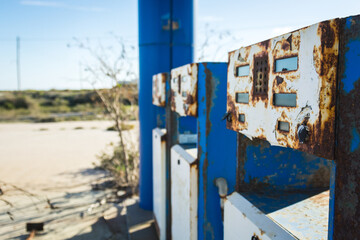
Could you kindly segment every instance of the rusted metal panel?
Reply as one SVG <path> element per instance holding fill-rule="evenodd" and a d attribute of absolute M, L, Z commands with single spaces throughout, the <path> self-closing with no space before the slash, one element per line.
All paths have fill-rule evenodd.
<path fill-rule="evenodd" d="M 333 229 L 329 229 L 331 239 L 339 240 L 344 239 L 360 239 L 360 141 L 360 72 L 359 68 L 360 64 L 360 15 L 345 18 L 341 35 L 340 47 L 339 66 L 338 96 L 337 103 L 337 135 L 336 162 L 335 184 L 334 205 L 333 213 L 334 221 Z"/>
<path fill-rule="evenodd" d="M 152 82 L 152 104 L 160 107 L 165 107 L 166 99 L 166 82 L 168 77 L 168 73 L 158 73 L 160 74 L 153 75 Z"/>
<path fill-rule="evenodd" d="M 166 229 L 167 225 L 166 220 L 166 142 L 165 138 L 166 134 L 166 129 L 155 128 L 153 131 L 153 193 L 153 208 L 154 214 L 157 224 L 159 231 L 159 240 L 166 240 Z"/>
<path fill-rule="evenodd" d="M 231 114 L 227 123 L 227 128 L 241 133 L 251 138 L 258 138 L 267 140 L 273 145 L 288 147 L 330 159 L 334 160 L 335 117 L 336 77 L 337 71 L 339 39 L 339 19 L 326 21 L 246 47 L 233 51 L 229 53 L 227 99 L 227 111 Z M 248 75 L 238 69 L 244 66 L 250 66 Z M 248 94 L 248 103 L 242 99 Z M 301 140 L 298 136 L 300 130 Z M 280 99 L 275 99 L 276 95 Z"/>
<path fill-rule="evenodd" d="M 197 92 L 198 70 L 198 64 L 192 63 L 193 64 L 188 64 L 171 70 L 171 81 L 170 85 L 171 89 L 171 110 L 177 112 L 181 116 L 192 116 L 196 117 L 197 115 L 198 102 L 197 97 Z"/>
<path fill-rule="evenodd" d="M 184 239 L 195 240 L 197 239 L 197 231 L 198 191 L 198 177 L 197 154 L 197 148 L 184 149 L 181 145 L 175 145 L 171 150 L 171 198 L 172 200 L 171 205 L 172 219 L 171 224 L 172 240 L 180 240 Z"/>

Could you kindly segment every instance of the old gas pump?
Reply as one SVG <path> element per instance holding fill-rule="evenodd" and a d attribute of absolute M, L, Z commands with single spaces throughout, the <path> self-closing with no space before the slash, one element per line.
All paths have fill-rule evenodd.
<path fill-rule="evenodd" d="M 153 76 L 152 91 L 152 102 L 155 106 L 156 123 L 157 127 L 152 131 L 153 138 L 152 142 L 153 146 L 153 169 L 153 208 L 155 225 L 160 240 L 166 239 L 167 217 L 167 177 L 167 169 L 169 164 L 166 160 L 166 127 L 165 123 L 166 113 L 166 86 L 168 85 L 169 73 L 160 73 Z"/>
<path fill-rule="evenodd" d="M 197 131 L 197 136 L 195 144 L 178 144 L 172 147 L 171 152 L 171 213 L 172 239 L 221 239 L 223 235 L 223 228 L 221 202 L 222 193 L 228 188 L 231 193 L 235 188 L 236 161 L 236 133 L 226 129 L 226 122 L 222 120 L 222 116 L 226 109 L 226 63 L 193 63 L 171 70 L 171 110 L 179 116 L 190 116 L 196 119 Z M 182 126 L 178 125 L 178 131 Z"/>
<path fill-rule="evenodd" d="M 152 92 L 153 96 L 152 102 L 155 106 L 155 111 L 157 127 L 153 131 L 153 203 L 155 226 L 160 240 L 161 239 L 171 239 L 171 233 L 170 225 L 171 221 L 171 205 L 170 182 L 171 175 L 170 164 L 170 151 L 172 146 L 179 143 L 183 144 L 185 146 L 195 144 L 197 140 L 196 129 L 196 120 L 194 117 L 186 116 L 181 117 L 175 113 L 171 111 L 170 100 L 171 93 L 170 84 L 170 77 L 168 73 L 160 73 L 153 76 Z"/>
<path fill-rule="evenodd" d="M 360 65 L 360 50 L 359 17 L 352 17 L 345 19 L 335 19 L 323 22 L 246 47 L 241 48 L 229 53 L 227 100 L 227 109 L 228 115 L 227 128 L 239 132 L 237 143 L 237 187 L 236 192 L 228 196 L 225 205 L 224 239 L 283 239 L 345 239 L 358 238 L 360 231 L 355 227 L 360 221 L 350 211 L 360 212 L 360 206 L 357 202 L 360 193 L 348 185 L 358 184 L 360 173 L 349 165 L 359 166 L 359 125 L 359 111 L 350 106 L 359 100 L 355 96 L 359 94 L 358 85 L 360 78 L 359 69 L 354 74 L 350 68 L 355 60 Z M 356 160 L 350 164 L 350 156 L 357 156 Z M 351 84 L 350 91 L 345 88 Z"/>

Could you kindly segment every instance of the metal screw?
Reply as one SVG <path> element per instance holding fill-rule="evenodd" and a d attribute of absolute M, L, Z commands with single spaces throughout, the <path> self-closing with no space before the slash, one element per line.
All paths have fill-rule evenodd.
<path fill-rule="evenodd" d="M 251 240 L 259 240 L 258 236 L 254 235 L 255 236 L 252 236 Z"/>

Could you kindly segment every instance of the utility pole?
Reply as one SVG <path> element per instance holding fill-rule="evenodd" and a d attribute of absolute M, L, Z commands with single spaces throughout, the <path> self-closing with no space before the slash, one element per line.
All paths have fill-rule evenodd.
<path fill-rule="evenodd" d="M 21 89 L 21 82 L 20 65 L 20 37 L 17 36 L 16 40 L 16 44 L 17 58 L 17 77 L 18 91 L 22 90 Z"/>

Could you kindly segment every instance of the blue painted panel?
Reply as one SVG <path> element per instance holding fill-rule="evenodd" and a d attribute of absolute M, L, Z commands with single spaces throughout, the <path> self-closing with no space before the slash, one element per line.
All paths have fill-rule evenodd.
<path fill-rule="evenodd" d="M 172 64 L 173 68 L 179 67 L 187 64 L 191 63 L 193 58 L 193 46 L 185 45 L 187 46 L 173 46 L 172 51 L 173 57 Z"/>
<path fill-rule="evenodd" d="M 222 215 L 220 205 L 220 199 L 217 188 L 214 183 L 215 178 L 224 177 L 228 183 L 229 193 L 235 191 L 236 177 L 236 132 L 226 129 L 226 122 L 221 120 L 222 117 L 226 111 L 227 63 L 200 63 L 198 74 L 198 141 L 199 163 L 199 188 L 198 211 L 198 239 L 223 239 L 223 228 Z"/>
<path fill-rule="evenodd" d="M 348 93 L 354 88 L 354 83 L 360 79 L 360 69 L 359 65 L 360 61 L 360 55 L 355 51 L 348 51 L 345 53 L 346 63 L 346 67 L 342 81 L 344 85 L 343 89 Z M 360 39 L 354 39 L 353 41 L 349 42 L 348 41 L 347 47 L 350 49 L 360 49 Z"/>
<path fill-rule="evenodd" d="M 334 223 L 334 213 L 335 195 L 335 189 L 336 171 L 336 162 L 332 162 L 332 165 L 330 179 L 330 190 L 329 209 L 329 213 L 328 232 L 328 240 L 333 240 L 333 236 L 334 228 L 333 229 Z"/>
<path fill-rule="evenodd" d="M 154 106 L 155 108 L 154 110 L 156 118 L 156 126 L 160 128 L 164 128 L 166 127 L 165 124 L 165 120 L 166 118 L 165 113 L 165 109 L 164 107 Z"/>
<path fill-rule="evenodd" d="M 244 136 L 239 137 L 239 141 L 245 141 L 249 143 L 246 147 L 246 158 L 243 162 L 243 186 L 244 189 L 258 190 L 262 191 L 275 189 L 282 190 L 305 189 L 324 188 L 328 187 L 330 183 L 329 183 L 331 167 L 331 161 L 308 154 L 300 151 L 282 147 L 272 146 L 266 141 L 260 140 L 250 141 Z"/>
<path fill-rule="evenodd" d="M 179 23 L 179 29 L 173 31 L 172 41 L 175 46 L 191 46 L 192 48 L 194 35 L 193 31 L 194 27 L 194 0 L 172 0 L 173 17 L 174 21 Z M 180 66 L 186 64 L 186 63 L 179 65 Z M 172 66 L 177 68 L 177 65 Z M 190 63 L 192 58 L 190 58 Z"/>
<path fill-rule="evenodd" d="M 157 110 L 161 112 L 162 110 L 152 104 L 152 76 L 160 72 L 166 72 L 169 67 L 169 64 L 167 60 L 169 57 L 169 48 L 165 46 L 158 46 L 154 45 L 152 46 L 140 46 L 139 53 L 140 68 L 139 101 L 140 136 L 140 180 L 139 184 L 140 190 L 140 207 L 151 210 L 153 205 L 152 200 L 152 130 L 157 126 L 157 118 L 156 114 Z M 152 61 L 147 60 L 151 57 Z"/>
<path fill-rule="evenodd" d="M 138 7 L 139 29 L 139 46 L 150 45 L 163 45 L 169 47 L 171 40 L 170 31 L 162 29 L 162 19 L 170 17 L 170 0 L 138 0 Z"/>
<path fill-rule="evenodd" d="M 186 133 L 190 134 L 194 134 L 197 133 L 197 123 L 196 118 L 191 116 L 186 116 L 188 117 L 179 117 L 178 122 L 178 132 L 181 134 Z"/>

